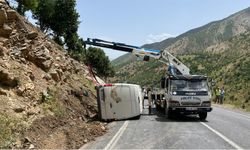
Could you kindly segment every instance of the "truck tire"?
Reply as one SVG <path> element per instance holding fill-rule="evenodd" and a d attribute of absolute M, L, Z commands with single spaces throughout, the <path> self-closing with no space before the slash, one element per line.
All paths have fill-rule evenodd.
<path fill-rule="evenodd" d="M 207 112 L 201 112 L 203 113 L 199 113 L 199 116 L 200 120 L 204 120 L 202 121 L 206 120 L 207 116 Z"/>
<path fill-rule="evenodd" d="M 165 109 L 165 114 L 166 118 L 171 119 L 173 116 L 173 114 L 171 110 L 169 110 L 166 106 Z"/>
<path fill-rule="evenodd" d="M 164 102 L 163 107 L 164 105 L 163 110 L 165 115 L 167 116 L 168 114 L 168 110 L 166 102 Z"/>

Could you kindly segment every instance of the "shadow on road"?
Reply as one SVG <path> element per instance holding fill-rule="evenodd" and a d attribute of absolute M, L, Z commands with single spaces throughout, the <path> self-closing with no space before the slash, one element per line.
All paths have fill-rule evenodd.
<path fill-rule="evenodd" d="M 143 116 L 155 116 L 155 120 L 161 122 L 200 122 L 202 121 L 199 118 L 197 115 L 189 115 L 175 114 L 170 118 L 172 119 L 167 118 L 165 114 L 164 115 L 164 111 L 157 111 L 154 107 L 151 112 L 151 114 L 148 114 L 148 109 L 147 111 L 143 111 L 142 117 Z M 209 121 L 205 120 L 203 121 L 201 122 L 208 122 Z"/>

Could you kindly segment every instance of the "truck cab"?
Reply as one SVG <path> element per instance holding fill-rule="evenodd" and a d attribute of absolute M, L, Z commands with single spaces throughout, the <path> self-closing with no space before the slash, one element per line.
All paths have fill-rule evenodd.
<path fill-rule="evenodd" d="M 161 86 L 164 90 L 164 98 L 157 102 L 156 107 L 160 106 L 165 109 L 165 113 L 169 118 L 173 116 L 173 114 L 179 113 L 184 114 L 198 114 L 200 118 L 200 119 L 205 120 L 207 116 L 207 112 L 208 112 L 212 111 L 211 104 L 211 94 L 208 85 L 207 78 L 206 76 L 196 75 L 174 75 L 176 76 L 169 75 L 161 80 Z"/>

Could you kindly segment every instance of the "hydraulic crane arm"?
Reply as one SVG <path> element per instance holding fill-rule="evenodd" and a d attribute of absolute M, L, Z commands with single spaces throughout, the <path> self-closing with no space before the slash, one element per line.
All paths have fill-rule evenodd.
<path fill-rule="evenodd" d="M 92 39 L 88 38 L 87 41 L 84 41 L 85 44 L 96 46 L 107 48 L 109 48 L 121 51 L 128 52 L 132 52 L 134 48 L 139 48 L 139 47 L 127 45 L 122 43 L 118 43 L 106 41 L 99 39 Z"/>
<path fill-rule="evenodd" d="M 166 50 L 163 51 L 151 49 L 142 48 L 140 47 L 129 45 L 122 43 L 121 43 L 106 41 L 99 39 L 92 39 L 88 38 L 87 41 L 84 41 L 85 44 L 102 47 L 127 52 L 129 52 L 138 57 L 143 58 L 144 61 L 148 61 L 150 57 L 151 57 L 160 61 L 168 65 L 169 66 L 173 65 L 181 74 L 185 75 L 189 75 L 189 71 L 191 70 L 180 61 L 172 55 Z"/>
<path fill-rule="evenodd" d="M 162 59 L 164 60 L 168 60 L 170 66 L 171 65 L 172 65 L 179 70 L 179 72 L 183 75 L 189 75 L 190 73 L 190 69 L 175 57 L 166 50 L 165 49 L 162 53 Z"/>
<path fill-rule="evenodd" d="M 122 43 L 112 42 L 99 39 L 92 39 L 88 38 L 87 41 L 84 41 L 85 44 L 96 46 L 107 48 L 108 48 L 120 51 L 129 52 L 134 54 L 135 56 L 143 58 L 144 61 L 148 61 L 150 56 L 156 59 L 159 59 L 161 55 L 160 54 L 161 51 L 160 50 L 156 50 L 146 49 L 140 47 L 129 45 Z"/>

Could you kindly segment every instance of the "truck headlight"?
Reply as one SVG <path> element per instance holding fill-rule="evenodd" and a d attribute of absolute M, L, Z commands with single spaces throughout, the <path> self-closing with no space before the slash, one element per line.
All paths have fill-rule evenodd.
<path fill-rule="evenodd" d="M 178 101 L 170 100 L 169 103 L 169 105 L 173 107 L 177 107 L 181 105 L 180 104 Z"/>
<path fill-rule="evenodd" d="M 206 101 L 202 102 L 202 105 L 200 106 L 206 107 L 210 107 L 211 105 L 211 101 Z"/>

